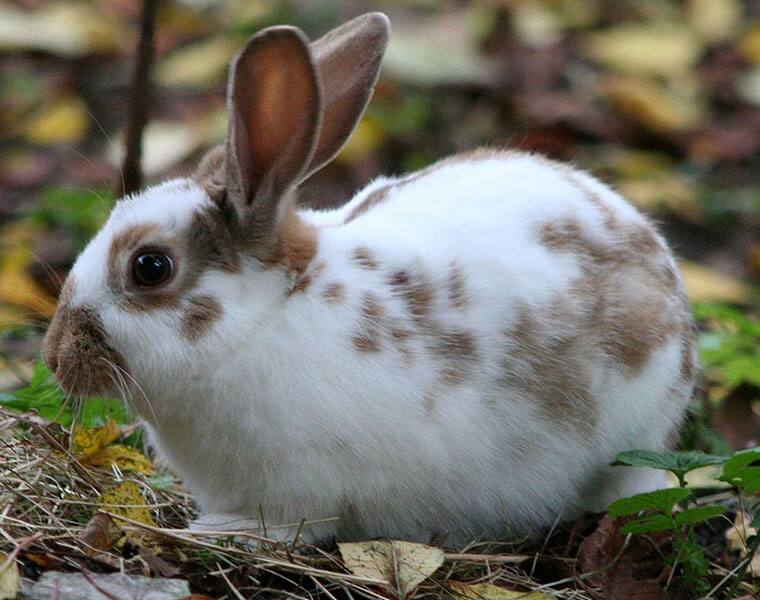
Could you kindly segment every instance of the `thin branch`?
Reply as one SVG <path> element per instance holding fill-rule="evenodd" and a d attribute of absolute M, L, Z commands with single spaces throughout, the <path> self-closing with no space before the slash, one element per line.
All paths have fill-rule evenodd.
<path fill-rule="evenodd" d="M 140 189 L 143 183 L 143 175 L 141 165 L 143 132 L 147 122 L 148 110 L 152 95 L 151 72 L 155 56 L 154 38 L 157 7 L 160 0 L 143 0 L 140 17 L 140 32 L 135 63 L 131 81 L 128 101 L 123 172 L 122 190 L 117 191 L 117 195 L 128 195 Z"/>

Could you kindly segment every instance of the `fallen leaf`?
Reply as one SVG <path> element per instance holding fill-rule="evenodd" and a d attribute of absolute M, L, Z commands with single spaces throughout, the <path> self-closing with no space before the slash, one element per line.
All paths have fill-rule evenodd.
<path fill-rule="evenodd" d="M 81 542 L 94 549 L 100 551 L 105 551 L 112 547 L 118 536 L 115 525 L 110 516 L 100 513 L 96 513 L 88 522 L 79 538 Z"/>
<path fill-rule="evenodd" d="M 216 84 L 224 79 L 229 61 L 240 45 L 238 40 L 225 37 L 214 37 L 206 41 L 179 49 L 166 56 L 159 64 L 156 71 L 157 80 L 163 85 L 198 89 L 206 89 Z"/>
<path fill-rule="evenodd" d="M 703 221 L 703 206 L 698 200 L 698 187 L 696 183 L 691 177 L 673 172 L 666 172 L 636 179 L 621 180 L 617 185 L 618 191 L 638 207 L 650 212 L 671 213 L 678 215 L 683 220 L 698 224 Z"/>
<path fill-rule="evenodd" d="M 687 27 L 673 23 L 637 23 L 620 25 L 598 32 L 587 34 L 581 45 L 581 50 L 586 56 L 619 72 L 639 76 L 650 76 L 675 77 L 691 71 L 698 61 L 702 49 L 699 37 Z"/>
<path fill-rule="evenodd" d="M 38 581 L 30 586 L 28 596 L 37 600 L 102 600 L 106 598 L 159 598 L 163 600 L 183 600 L 191 594 L 189 584 L 186 580 L 155 578 L 120 573 L 106 574 L 89 572 L 81 573 L 66 573 L 50 571 L 43 574 Z"/>
<path fill-rule="evenodd" d="M 15 560 L 11 560 L 0 572 L 0 600 L 11 600 L 16 598 L 21 588 L 21 580 L 17 564 Z M 0 553 L 0 567 L 4 564 L 7 559 L 6 555 Z"/>
<path fill-rule="evenodd" d="M 95 428 L 91 428 L 77 425 L 72 433 L 71 442 L 71 448 L 76 457 L 80 459 L 85 459 L 95 454 L 103 449 L 119 437 L 120 433 L 119 427 L 115 420 L 108 416 L 105 426 Z"/>
<path fill-rule="evenodd" d="M 606 514 L 601 520 L 596 530 L 583 541 L 579 554 L 579 565 L 581 572 L 590 574 L 587 580 L 590 584 L 600 588 L 601 596 L 608 600 L 667 600 L 673 596 L 672 591 L 666 592 L 660 584 L 660 577 L 666 568 L 663 557 L 666 553 L 662 547 L 668 543 L 669 538 L 664 534 L 650 534 L 646 536 L 632 536 L 623 552 L 625 537 L 619 530 L 626 523 L 626 519 L 613 519 Z"/>
<path fill-rule="evenodd" d="M 420 544 L 393 540 L 337 544 L 346 566 L 354 575 L 386 581 L 389 589 L 399 598 L 404 598 L 440 567 L 444 560 L 444 553 L 442 549 Z"/>
<path fill-rule="evenodd" d="M 135 483 L 131 481 L 125 481 L 116 487 L 104 491 L 98 499 L 97 502 L 100 508 L 108 512 L 148 525 L 154 526 L 155 524 L 150 510 L 147 505 L 139 486 Z M 122 527 L 126 524 L 116 519 L 115 521 L 117 526 Z"/>
<path fill-rule="evenodd" d="M 26 272 L 26 268 L 34 259 L 32 249 L 35 230 L 26 223 L 14 223 L 2 229 L 0 233 L 0 302 L 12 305 L 32 311 L 44 317 L 49 318 L 55 313 L 56 301 L 40 288 Z"/>
<path fill-rule="evenodd" d="M 752 301 L 753 291 L 750 286 L 740 280 L 736 279 L 690 261 L 680 260 L 679 267 L 684 279 L 687 295 L 691 301 L 714 302 L 724 302 L 736 304 L 747 304 Z"/>
<path fill-rule="evenodd" d="M 705 110 L 701 100 L 694 90 L 672 90 L 649 80 L 625 77 L 609 77 L 603 85 L 603 93 L 610 104 L 621 113 L 634 120 L 654 133 L 667 135 L 696 128 L 704 120 Z"/>
<path fill-rule="evenodd" d="M 551 597 L 541 592 L 527 592 L 510 590 L 491 584 L 484 583 L 472 584 L 467 584 L 451 581 L 447 583 L 449 588 L 453 593 L 454 597 L 463 600 L 551 600 Z"/>
<path fill-rule="evenodd" d="M 111 51 L 118 48 L 125 33 L 123 25 L 119 23 L 117 18 L 110 16 L 104 11 L 97 11 L 91 3 L 73 2 L 53 2 L 43 4 L 39 9 L 32 11 L 16 8 L 6 3 L 0 4 L 0 50 L 30 50 L 45 51 L 66 56 L 78 56 L 99 51 Z"/>
<path fill-rule="evenodd" d="M 93 454 L 83 461 L 84 463 L 93 466 L 110 468 L 113 464 L 123 471 L 130 471 L 142 474 L 149 475 L 155 474 L 155 467 L 146 456 L 136 449 L 120 444 L 113 444 Z"/>
<path fill-rule="evenodd" d="M 752 516 L 745 512 L 739 511 L 736 515 L 732 526 L 726 530 L 725 535 L 727 542 L 727 546 L 730 551 L 739 552 L 743 557 L 747 552 L 747 539 L 752 536 L 757 535 L 756 529 L 751 526 Z M 757 550 L 750 563 L 749 569 L 754 577 L 760 577 L 760 550 Z"/>
<path fill-rule="evenodd" d="M 760 24 L 755 24 L 750 26 L 749 26 L 739 40 L 739 47 L 743 55 L 752 63 L 756 65 L 760 65 Z"/>
<path fill-rule="evenodd" d="M 732 39 L 742 22 L 743 8 L 739 0 L 689 0 L 686 7 L 686 15 L 689 22 L 701 38 L 713 44 Z"/>
<path fill-rule="evenodd" d="M 493 64 L 478 50 L 476 33 L 471 26 L 466 11 L 444 13 L 423 21 L 405 23 L 401 21 L 394 23 L 394 28 L 384 60 L 384 71 L 389 76 L 418 85 L 464 84 L 487 83 L 490 78 Z"/>
<path fill-rule="evenodd" d="M 80 141 L 85 135 L 89 126 L 89 116 L 81 100 L 73 95 L 56 99 L 49 103 L 44 103 L 28 118 L 21 124 L 21 131 L 29 142 L 40 145 L 51 145 L 61 143 L 71 144 Z"/>

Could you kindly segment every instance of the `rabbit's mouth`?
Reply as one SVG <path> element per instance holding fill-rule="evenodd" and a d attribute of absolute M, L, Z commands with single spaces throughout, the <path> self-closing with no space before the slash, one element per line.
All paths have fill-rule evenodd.
<path fill-rule="evenodd" d="M 43 341 L 43 356 L 47 364 L 66 393 L 80 397 L 117 394 L 120 389 L 118 382 L 123 381 L 128 373 L 122 355 L 110 345 L 100 319 L 94 311 L 86 307 L 72 308 L 65 302 L 60 305 Z"/>

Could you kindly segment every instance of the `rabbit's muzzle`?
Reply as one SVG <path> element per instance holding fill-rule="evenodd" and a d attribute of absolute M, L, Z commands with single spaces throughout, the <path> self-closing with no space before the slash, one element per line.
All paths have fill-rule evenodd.
<path fill-rule="evenodd" d="M 123 379 L 121 373 L 126 373 L 126 366 L 120 353 L 110 345 L 99 316 L 92 310 L 86 307 L 74 308 L 64 303 L 59 307 L 43 341 L 43 358 L 64 390 L 71 395 L 84 397 L 112 393 L 118 389 L 116 382 Z"/>

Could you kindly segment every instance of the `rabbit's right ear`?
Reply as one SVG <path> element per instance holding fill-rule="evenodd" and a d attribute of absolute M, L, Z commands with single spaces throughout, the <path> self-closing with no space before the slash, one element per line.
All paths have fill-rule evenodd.
<path fill-rule="evenodd" d="M 287 192 L 301 181 L 313 155 L 321 120 L 321 89 L 307 39 L 301 31 L 293 27 L 280 26 L 269 28 L 252 37 L 231 63 L 228 87 L 229 128 L 226 150 L 226 200 L 234 206 L 242 220 L 255 229 L 253 236 L 261 240 L 271 239 L 277 235 L 277 227 L 287 200 Z"/>
<path fill-rule="evenodd" d="M 379 75 L 381 63 L 388 42 L 389 32 L 389 20 L 383 13 L 375 12 L 362 15 L 338 27 L 312 43 L 312 53 L 318 70 L 323 92 L 323 118 L 317 146 L 305 177 L 318 170 L 333 158 L 341 149 L 354 129 L 370 100 Z"/>

